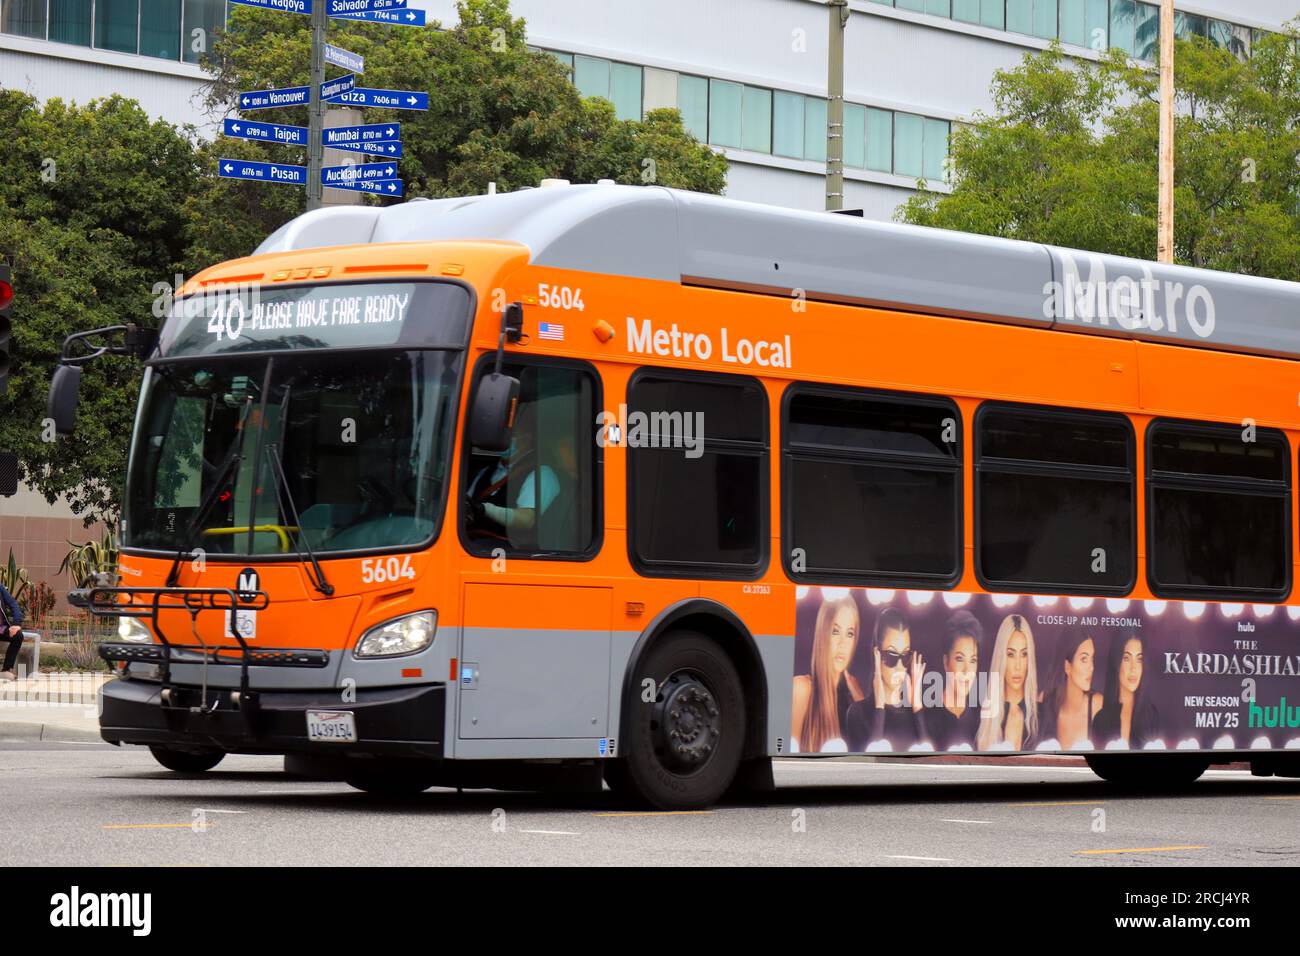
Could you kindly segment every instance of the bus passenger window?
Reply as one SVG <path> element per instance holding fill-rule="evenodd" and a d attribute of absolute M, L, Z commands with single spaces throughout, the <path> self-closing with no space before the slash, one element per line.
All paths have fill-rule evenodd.
<path fill-rule="evenodd" d="M 630 551 L 634 562 L 644 573 L 662 576 L 705 576 L 751 578 L 761 572 L 767 561 L 768 465 L 767 394 L 754 380 L 733 376 L 641 371 L 635 375 L 629 388 L 626 442 L 630 475 L 628 511 Z"/>
<path fill-rule="evenodd" d="M 1290 474 L 1288 445 L 1282 432 L 1258 428 L 1251 441 L 1244 441 L 1240 427 L 1159 421 L 1148 432 L 1148 553 L 1150 582 L 1153 592 L 1174 597 L 1199 596 L 1271 601 L 1285 599 L 1290 588 Z"/>
<path fill-rule="evenodd" d="M 498 547 L 511 554 L 587 554 L 593 550 L 598 534 L 596 486 L 599 457 L 595 442 L 596 394 L 594 375 L 587 369 L 537 364 L 507 364 L 502 371 L 520 380 L 520 395 L 508 449 L 503 454 L 466 447 L 463 507 L 465 538 L 472 553 L 489 556 Z"/>
<path fill-rule="evenodd" d="M 960 414 L 952 401 L 917 395 L 795 385 L 785 401 L 783 551 L 791 578 L 836 583 L 880 583 L 892 586 L 910 582 L 929 588 L 954 585 L 961 571 L 961 504 L 962 500 Z"/>
<path fill-rule="evenodd" d="M 1135 578 L 1135 484 L 1132 424 L 1124 416 L 1018 406 L 984 404 L 976 418 L 975 548 L 980 579 L 989 589 L 1108 594 L 1127 593 Z"/>

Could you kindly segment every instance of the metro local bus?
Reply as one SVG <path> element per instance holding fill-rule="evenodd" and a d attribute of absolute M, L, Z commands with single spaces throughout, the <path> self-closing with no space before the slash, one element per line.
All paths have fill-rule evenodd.
<path fill-rule="evenodd" d="M 79 364 L 98 351 L 136 350 L 146 361 L 123 498 L 121 576 L 75 595 L 96 612 L 120 616 L 119 639 L 100 648 L 120 673 L 103 691 L 102 737 L 113 744 L 146 744 L 167 768 L 202 772 L 230 753 L 284 754 L 320 763 L 367 792 L 604 781 L 629 799 L 663 808 L 707 807 L 736 786 L 770 785 L 772 758 L 845 754 L 1076 753 L 1114 783 L 1190 783 L 1212 763 L 1248 761 L 1257 774 L 1300 775 L 1300 663 L 1293 472 L 1300 435 L 1300 287 L 1293 284 L 666 190 L 605 184 L 308 212 L 276 231 L 249 257 L 210 267 L 183 286 L 160 333 L 88 353 L 71 339 L 51 392 L 51 414 L 70 428 Z"/>

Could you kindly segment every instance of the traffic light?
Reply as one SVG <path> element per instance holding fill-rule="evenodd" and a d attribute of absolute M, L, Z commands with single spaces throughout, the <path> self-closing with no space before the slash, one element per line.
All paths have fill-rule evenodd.
<path fill-rule="evenodd" d="M 13 298 L 12 275 L 10 266 L 0 263 L 0 394 L 6 394 L 10 369 L 10 358 L 12 323 L 11 319 Z"/>

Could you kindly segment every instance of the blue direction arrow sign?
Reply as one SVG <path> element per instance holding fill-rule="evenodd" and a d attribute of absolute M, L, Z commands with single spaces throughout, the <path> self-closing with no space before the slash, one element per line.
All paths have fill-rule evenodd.
<path fill-rule="evenodd" d="M 355 74 L 363 73 L 365 61 L 362 55 L 325 43 L 324 56 L 326 62 L 338 66 Z"/>
<path fill-rule="evenodd" d="M 331 101 L 335 99 L 340 95 L 349 91 L 355 87 L 355 75 L 349 74 L 345 76 L 321 83 L 320 94 L 322 100 Z"/>
<path fill-rule="evenodd" d="M 225 118 L 223 125 L 223 132 L 225 136 L 257 141 L 272 142 L 287 145 L 305 145 L 308 141 L 308 127 L 274 124 L 250 121 L 237 118 Z"/>
<path fill-rule="evenodd" d="M 262 8 L 311 15 L 313 0 L 231 0 L 237 3 Z"/>
<path fill-rule="evenodd" d="M 425 11 L 417 9 L 406 9 L 388 10 L 372 9 L 368 11 L 333 15 L 337 19 L 353 20 L 422 27 L 426 25 Z"/>
<path fill-rule="evenodd" d="M 429 94 L 420 92 L 363 88 L 358 87 L 335 98 L 332 102 L 344 105 L 366 106 L 427 111 L 429 107 Z"/>
<path fill-rule="evenodd" d="M 388 124 L 372 124 L 326 128 L 322 130 L 322 144 L 328 147 L 348 148 L 348 144 L 354 144 L 366 142 L 378 142 L 399 141 L 401 134 L 400 122 Z"/>
<path fill-rule="evenodd" d="M 242 92 L 238 94 L 238 105 L 241 110 L 251 110 L 304 105 L 308 105 L 310 89 L 308 86 Z"/>
<path fill-rule="evenodd" d="M 360 142 L 341 144 L 330 148 L 345 150 L 390 158 L 401 158 L 403 154 L 401 142 Z"/>
<path fill-rule="evenodd" d="M 372 164 L 333 166 L 321 167 L 321 183 L 328 186 L 334 186 L 342 182 L 346 182 L 395 179 L 398 175 L 397 165 L 393 163 L 376 163 Z"/>
<path fill-rule="evenodd" d="M 404 195 L 404 181 L 400 179 L 393 179 L 389 180 L 361 180 L 342 183 L 336 183 L 330 184 L 331 188 L 345 189 L 382 195 L 400 197 Z"/>
<path fill-rule="evenodd" d="M 373 11 L 403 9 L 407 7 L 407 0 L 326 0 L 328 16 L 344 16 L 354 13 L 365 13 Z"/>
<path fill-rule="evenodd" d="M 241 160 L 223 158 L 218 160 L 218 173 L 223 178 L 227 178 L 301 185 L 305 185 L 307 180 L 307 170 L 306 166 Z"/>

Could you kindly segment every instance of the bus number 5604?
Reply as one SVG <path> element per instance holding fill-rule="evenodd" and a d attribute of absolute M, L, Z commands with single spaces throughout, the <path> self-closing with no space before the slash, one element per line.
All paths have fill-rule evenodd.
<path fill-rule="evenodd" d="M 410 561 L 410 556 L 406 555 L 401 557 L 393 556 L 386 558 L 366 559 L 362 561 L 362 583 L 381 583 L 403 579 L 415 579 L 415 573 Z"/>

